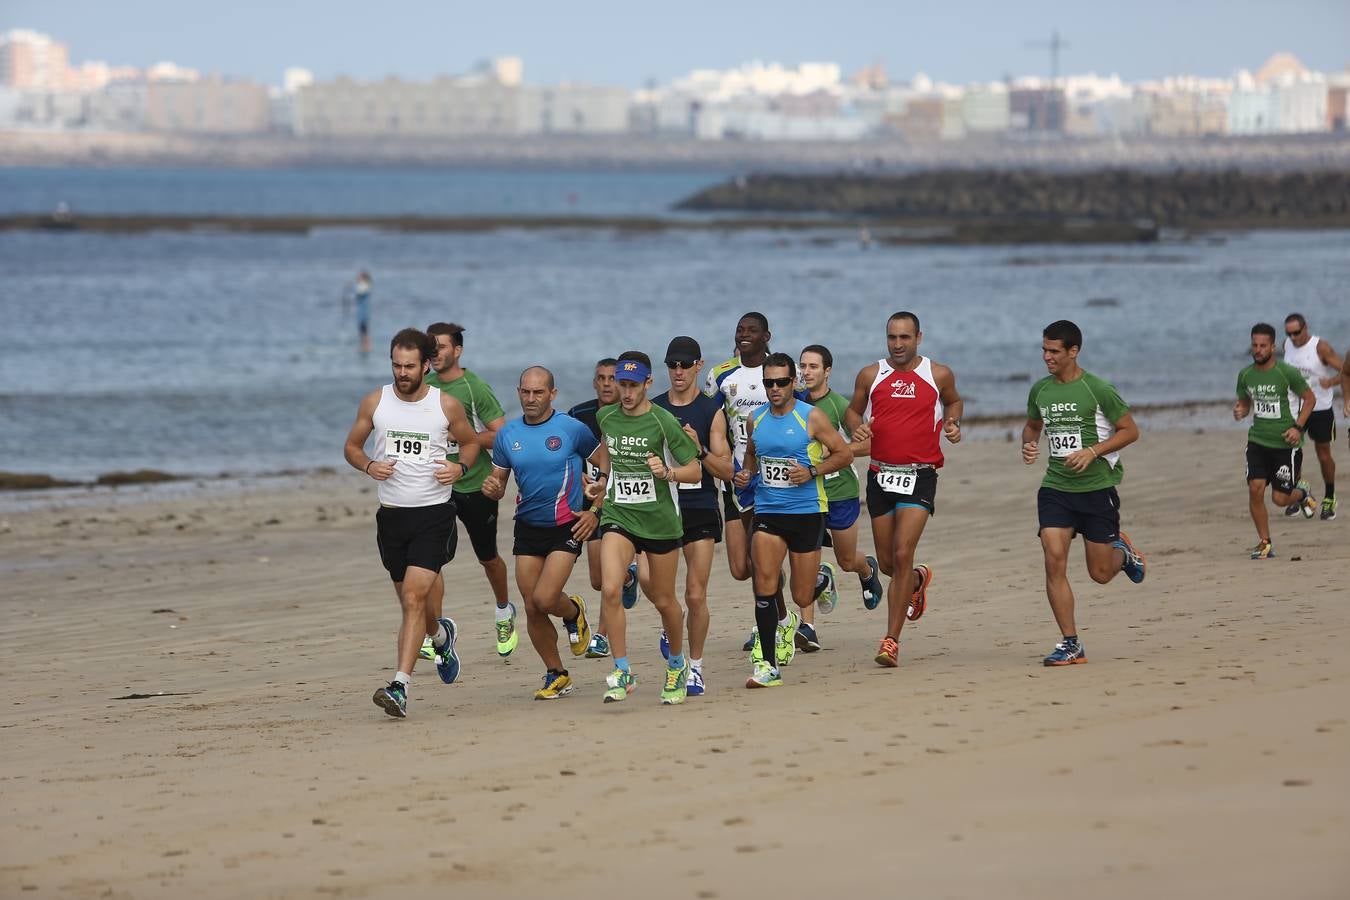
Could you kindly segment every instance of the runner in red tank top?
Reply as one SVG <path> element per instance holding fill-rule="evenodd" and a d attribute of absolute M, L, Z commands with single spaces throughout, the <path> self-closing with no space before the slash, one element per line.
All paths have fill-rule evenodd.
<path fill-rule="evenodd" d="M 879 564 L 892 580 L 887 592 L 888 627 L 875 659 L 880 666 L 898 666 L 898 639 L 906 619 L 917 620 L 926 608 L 926 591 L 933 579 L 932 567 L 914 564 L 916 548 L 929 517 L 934 511 L 937 471 L 945 462 L 938 441 L 942 434 L 953 444 L 961 440 L 960 422 L 963 406 L 951 369 L 917 354 L 922 338 L 918 316 L 904 311 L 893 314 L 887 322 L 888 357 L 864 368 L 858 375 L 845 421 L 856 440 L 870 440 L 871 461 L 866 482 L 867 502 Z"/>

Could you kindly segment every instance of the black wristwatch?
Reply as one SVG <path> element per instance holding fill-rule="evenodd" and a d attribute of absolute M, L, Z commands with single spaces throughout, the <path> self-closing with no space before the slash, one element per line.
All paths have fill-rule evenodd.
<path fill-rule="evenodd" d="M 708 454 L 708 450 L 705 448 L 700 448 L 697 459 L 702 462 Z"/>
<path fill-rule="evenodd" d="M 807 468 L 810 475 L 813 478 L 819 477 L 819 473 L 817 467 L 814 465 L 808 465 Z"/>

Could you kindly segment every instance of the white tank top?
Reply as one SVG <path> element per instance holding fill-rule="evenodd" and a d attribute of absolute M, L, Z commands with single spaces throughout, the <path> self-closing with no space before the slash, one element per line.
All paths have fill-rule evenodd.
<path fill-rule="evenodd" d="M 422 399 L 412 402 L 399 399 L 392 385 L 385 385 L 373 416 L 375 444 L 372 458 L 380 461 L 397 460 L 393 473 L 386 481 L 377 482 L 377 494 L 381 505 L 393 507 L 422 507 L 443 503 L 450 499 L 453 487 L 436 482 L 434 475 L 440 467 L 437 461 L 447 458 L 449 424 L 441 405 L 442 391 L 429 387 Z"/>
<path fill-rule="evenodd" d="M 1332 405 L 1334 387 L 1323 387 L 1320 383 L 1321 378 L 1337 374 L 1336 370 L 1325 365 L 1318 356 L 1318 349 L 1321 338 L 1312 335 L 1302 347 L 1296 346 L 1292 340 L 1286 338 L 1283 350 L 1284 360 L 1302 373 L 1315 395 L 1314 410 L 1330 409 Z"/>

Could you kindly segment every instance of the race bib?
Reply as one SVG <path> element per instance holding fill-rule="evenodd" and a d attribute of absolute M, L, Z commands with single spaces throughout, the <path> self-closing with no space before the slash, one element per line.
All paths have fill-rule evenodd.
<path fill-rule="evenodd" d="M 841 476 L 843 470 L 837 470 L 823 476 L 824 480 L 829 480 L 837 478 Z"/>
<path fill-rule="evenodd" d="M 686 483 L 682 482 L 678 483 L 678 490 L 700 490 L 703 486 L 703 482 L 701 478 L 700 481 L 693 483 Z"/>
<path fill-rule="evenodd" d="M 390 430 L 386 432 L 385 449 L 385 457 L 389 460 L 431 460 L 431 443 L 430 434 Z"/>
<path fill-rule="evenodd" d="M 739 447 L 746 445 L 748 438 L 747 419 L 744 417 L 736 417 L 734 424 L 734 434 L 736 443 Z"/>
<path fill-rule="evenodd" d="M 918 473 L 916 468 L 911 467 L 882 464 L 877 474 L 876 479 L 878 486 L 884 491 L 901 495 L 912 495 L 917 482 Z"/>
<path fill-rule="evenodd" d="M 645 474 L 637 473 L 614 473 L 613 496 L 616 503 L 628 505 L 652 503 L 656 500 L 654 477 L 649 473 Z"/>
<path fill-rule="evenodd" d="M 789 488 L 794 486 L 790 481 L 788 477 L 793 460 L 781 458 L 763 457 L 760 460 L 760 475 L 762 484 L 767 487 L 780 488 Z"/>
<path fill-rule="evenodd" d="M 451 440 L 447 444 L 447 457 L 457 455 L 460 449 L 457 441 Z"/>
<path fill-rule="evenodd" d="M 1254 403 L 1255 417 L 1269 419 L 1278 419 L 1281 415 L 1281 404 L 1279 400 L 1256 399 Z"/>
<path fill-rule="evenodd" d="M 1050 455 L 1055 458 L 1065 458 L 1082 449 L 1081 434 L 1080 429 L 1048 429 L 1047 438 Z"/>
<path fill-rule="evenodd" d="M 585 468 L 587 476 L 592 482 L 599 480 L 599 479 L 603 473 L 601 469 L 593 463 L 586 461 L 585 464 Z"/>

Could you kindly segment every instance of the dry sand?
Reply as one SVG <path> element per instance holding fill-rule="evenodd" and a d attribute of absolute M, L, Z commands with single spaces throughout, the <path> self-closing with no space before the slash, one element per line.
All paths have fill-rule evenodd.
<path fill-rule="evenodd" d="M 495 656 L 484 579 L 468 550 L 447 567 L 447 610 L 461 625 L 462 681 L 450 687 L 419 667 L 406 721 L 385 717 L 369 696 L 389 675 L 398 610 L 375 551 L 371 484 L 355 472 L 221 488 L 62 494 L 5 513 L 0 528 L 0 658 L 11 698 L 1 717 L 0 897 L 396 896 L 511 897 L 692 897 L 903 895 L 921 897 L 1107 896 L 1344 897 L 1350 894 L 1350 540 L 1350 523 L 1273 519 L 1278 559 L 1252 563 L 1239 432 L 1150 431 L 1127 455 L 1123 522 L 1150 559 L 1147 583 L 1091 584 L 1076 554 L 1071 572 L 1089 665 L 1056 670 L 1039 664 L 1057 637 L 1043 594 L 1033 499 L 1041 468 L 1023 468 L 1014 443 L 969 441 L 951 451 L 921 555 L 938 573 L 927 616 L 905 632 L 898 671 L 871 662 L 884 618 L 864 610 L 851 578 L 837 611 L 820 622 L 825 651 L 793 661 L 782 690 L 747 692 L 741 643 L 752 620 L 749 592 L 715 559 L 707 695 L 672 709 L 658 705 L 657 617 L 645 601 L 628 619 L 639 688 L 623 705 L 600 702 L 608 661 L 576 661 L 577 693 L 552 704 L 530 700 L 542 668 L 525 639 L 508 665 Z M 590 594 L 580 567 L 571 587 Z"/>

